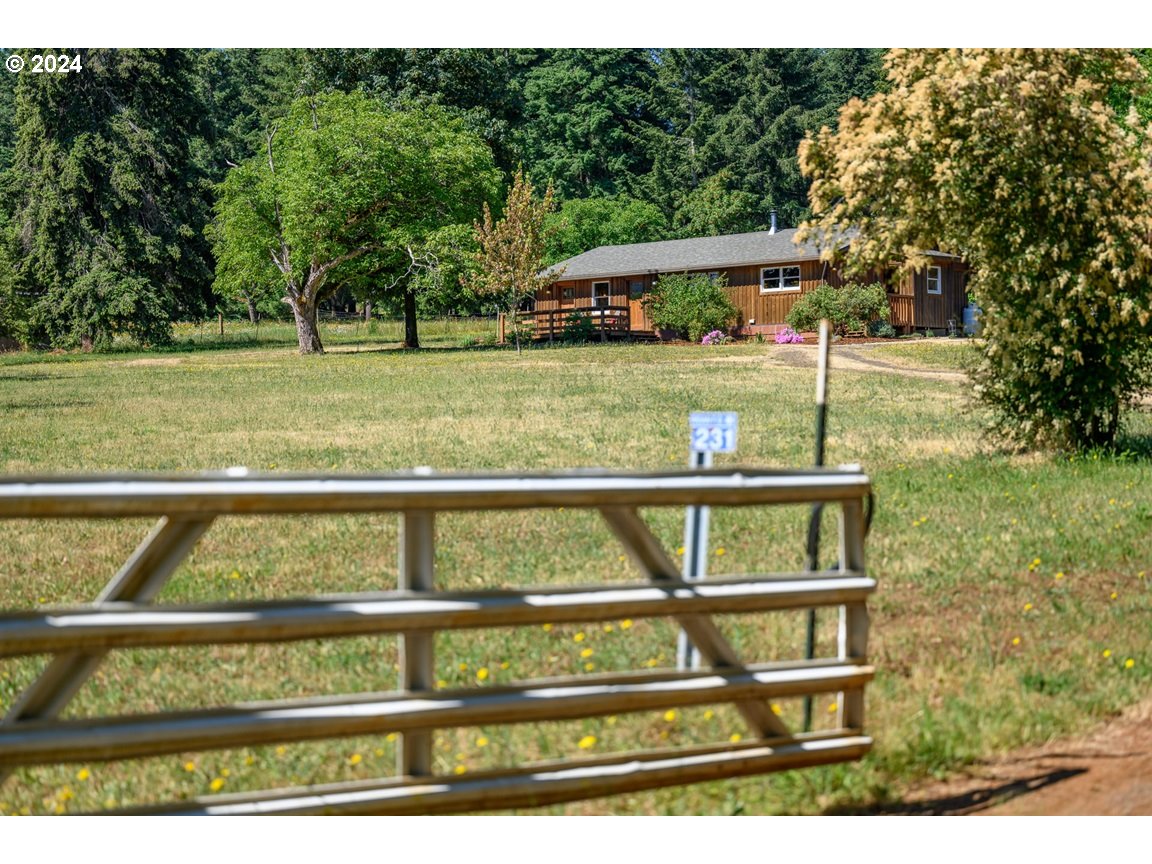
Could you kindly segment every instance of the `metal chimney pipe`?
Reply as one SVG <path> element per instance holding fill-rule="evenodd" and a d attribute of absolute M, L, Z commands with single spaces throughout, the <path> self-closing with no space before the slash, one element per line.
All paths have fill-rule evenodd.
<path fill-rule="evenodd" d="M 770 211 L 770 227 L 769 234 L 775 234 L 777 231 L 777 211 L 774 209 Z"/>

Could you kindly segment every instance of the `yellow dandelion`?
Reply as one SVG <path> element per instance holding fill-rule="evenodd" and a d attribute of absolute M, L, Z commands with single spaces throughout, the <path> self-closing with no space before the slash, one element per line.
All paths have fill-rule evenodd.
<path fill-rule="evenodd" d="M 590 749 L 596 744 L 597 740 L 595 736 L 591 735 L 583 736 L 578 743 L 578 747 L 581 749 Z"/>
<path fill-rule="evenodd" d="M 1110 595 L 1110 599 L 1114 601 L 1118 598 L 1118 593 L 1114 591 Z"/>
<path fill-rule="evenodd" d="M 771 709 L 774 714 L 778 716 L 782 715 L 783 711 L 780 705 L 775 703 L 771 703 Z"/>
<path fill-rule="evenodd" d="M 546 623 L 542 625 L 543 632 L 549 632 L 553 629 L 553 625 L 550 623 Z"/>
<path fill-rule="evenodd" d="M 462 765 L 463 764 L 459 764 L 455 766 L 454 771 L 455 774 L 460 775 L 464 774 L 467 770 L 466 766 Z"/>
<path fill-rule="evenodd" d="M 221 769 L 220 774 L 222 777 L 227 778 L 230 776 L 230 770 L 226 767 Z"/>
<path fill-rule="evenodd" d="M 589 661 L 584 664 L 585 671 L 590 672 L 594 671 L 597 665 L 593 662 Z"/>
<path fill-rule="evenodd" d="M 1112 653 L 1110 649 L 1104 649 L 1102 653 L 1102 657 L 1106 659 L 1111 657 Z"/>
<path fill-rule="evenodd" d="M 63 786 L 57 795 L 58 799 L 62 801 L 71 801 L 74 796 L 73 792 L 69 786 Z"/>
<path fill-rule="evenodd" d="M 713 710 L 709 709 L 704 712 L 704 720 L 712 720 L 715 715 Z"/>
<path fill-rule="evenodd" d="M 603 632 L 608 633 L 614 632 L 614 628 L 612 624 L 607 624 L 603 625 Z"/>
<path fill-rule="evenodd" d="M 726 554 L 726 551 L 724 547 L 720 547 L 715 551 L 715 555 L 718 556 L 722 556 Z"/>
<path fill-rule="evenodd" d="M 590 648 L 584 648 L 580 653 L 581 658 L 585 658 L 585 659 L 590 657 L 594 655 L 594 650 Z"/>
<path fill-rule="evenodd" d="M 221 790 L 225 784 L 225 780 L 221 777 L 216 777 L 211 781 L 209 789 L 213 792 L 217 792 Z"/>
<path fill-rule="evenodd" d="M 386 741 L 390 743 L 397 741 L 398 737 L 397 733 L 391 732 L 386 735 Z"/>
<path fill-rule="evenodd" d="M 677 555 L 682 557 L 685 553 L 685 548 L 682 546 L 677 548 Z"/>
<path fill-rule="evenodd" d="M 476 739 L 476 746 L 482 748 L 488 746 L 489 742 L 488 738 L 484 736 L 481 736 Z"/>
<path fill-rule="evenodd" d="M 578 643 L 583 642 L 586 638 L 585 633 L 581 631 L 576 633 L 573 637 L 573 640 Z"/>
<path fill-rule="evenodd" d="M 622 563 L 627 561 L 627 556 L 622 554 L 618 556 L 618 560 Z"/>
<path fill-rule="evenodd" d="M 510 667 L 510 661 L 502 661 L 500 664 L 500 669 L 507 671 Z"/>
<path fill-rule="evenodd" d="M 65 805 L 61 803 L 57 803 L 54 808 L 55 815 L 61 815 L 65 813 L 66 809 Z"/>
<path fill-rule="evenodd" d="M 630 629 L 633 625 L 633 621 L 630 619 L 625 619 L 620 622 L 620 629 L 625 630 Z"/>
<path fill-rule="evenodd" d="M 644 664 L 649 668 L 655 668 L 658 664 L 658 660 L 655 658 L 649 658 Z"/>
<path fill-rule="evenodd" d="M 277 756 L 282 757 L 286 754 L 286 747 L 282 745 L 276 748 L 275 752 Z"/>
<path fill-rule="evenodd" d="M 461 672 L 466 672 L 468 669 L 468 664 L 463 662 L 458 664 L 458 670 Z"/>
<path fill-rule="evenodd" d="M 732 743 L 739 743 L 742 739 L 742 735 L 739 733 L 734 733 L 729 736 L 729 741 Z"/>
<path fill-rule="evenodd" d="M 1012 639 L 1012 643 L 1010 643 L 1014 646 L 1019 646 L 1021 643 L 1021 638 L 1018 636 Z"/>
<path fill-rule="evenodd" d="M 832 701 L 829 705 L 827 710 L 829 714 L 835 714 L 838 710 L 838 703 Z"/>
<path fill-rule="evenodd" d="M 354 766 L 358 765 L 362 762 L 362 758 L 361 754 L 357 753 L 353 753 L 347 760 L 349 765 Z"/>
<path fill-rule="evenodd" d="M 234 569 L 229 576 L 230 579 L 237 580 L 241 579 L 241 575 L 238 570 Z"/>
<path fill-rule="evenodd" d="M 1024 605 L 1024 611 L 1027 612 L 1032 610 L 1033 608 L 1033 604 L 1029 602 Z"/>
<path fill-rule="evenodd" d="M 606 718 L 606 723 L 610 726 L 614 726 L 617 722 L 617 718 L 615 715 L 611 715 Z"/>
<path fill-rule="evenodd" d="M 1063 579 L 1065 574 L 1061 571 L 1060 571 L 1055 574 L 1054 578 L 1055 580 L 1059 580 Z"/>
<path fill-rule="evenodd" d="M 82 768 L 76 775 L 76 779 L 81 782 L 89 780 L 91 776 L 90 770 L 87 768 Z"/>
<path fill-rule="evenodd" d="M 436 683 L 436 688 L 441 689 L 448 687 L 448 682 L 443 679 L 438 679 Z"/>
<path fill-rule="evenodd" d="M 476 677 L 478 681 L 482 681 L 486 680 L 489 676 L 489 671 L 486 667 L 482 667 L 477 670 Z"/>
<path fill-rule="evenodd" d="M 666 722 L 674 722 L 677 718 L 677 712 L 670 709 L 664 713 L 663 717 Z"/>
<path fill-rule="evenodd" d="M 1134 658 L 1128 658 L 1125 660 L 1124 667 L 1126 669 L 1130 669 L 1134 667 L 1135 663 Z"/>
<path fill-rule="evenodd" d="M 186 772 L 190 773 L 196 770 L 195 762 L 190 761 L 183 763 L 183 768 Z"/>
<path fill-rule="evenodd" d="M 250 766 L 254 765 L 256 760 L 253 755 L 250 754 L 245 757 L 245 765 Z"/>

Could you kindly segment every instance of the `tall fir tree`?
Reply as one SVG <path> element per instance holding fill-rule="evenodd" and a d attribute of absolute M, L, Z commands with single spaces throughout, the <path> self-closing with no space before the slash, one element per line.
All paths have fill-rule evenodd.
<path fill-rule="evenodd" d="M 31 298 L 31 336 L 57 344 L 108 345 L 118 332 L 150 344 L 169 341 L 174 318 L 202 316 L 210 295 L 211 273 L 204 231 L 208 205 L 208 187 L 195 155 L 196 141 L 204 135 L 205 108 L 196 85 L 196 59 L 190 51 L 159 49 L 94 49 L 82 51 L 83 73 L 20 76 L 16 92 L 16 142 L 9 180 L 13 229 L 17 242 L 16 278 L 22 294 Z"/>
<path fill-rule="evenodd" d="M 593 197 L 599 195 L 643 195 L 643 178 L 653 166 L 652 135 L 660 126 L 651 104 L 655 71 L 652 52 L 644 49 L 563 49 L 539 52 L 526 73 L 523 83 L 524 122 L 517 134 L 526 171 L 537 186 L 553 185 L 560 199 Z"/>

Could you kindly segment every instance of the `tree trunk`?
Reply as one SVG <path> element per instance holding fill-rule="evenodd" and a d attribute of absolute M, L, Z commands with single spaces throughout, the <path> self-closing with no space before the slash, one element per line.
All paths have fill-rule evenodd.
<path fill-rule="evenodd" d="M 295 319 L 299 343 L 299 353 L 303 354 L 324 353 L 319 334 L 317 320 L 318 304 L 314 302 L 308 303 L 297 298 L 291 298 L 290 303 Z"/>
<path fill-rule="evenodd" d="M 364 322 L 368 324 L 371 320 L 372 312 L 372 304 L 370 300 L 366 300 L 364 303 L 364 307 L 363 311 L 364 315 Z"/>
<path fill-rule="evenodd" d="M 247 304 L 248 312 L 251 324 L 255 326 L 258 322 L 259 318 L 259 314 L 255 303 L 251 296 L 245 295 L 245 299 Z"/>
<path fill-rule="evenodd" d="M 413 349 L 420 349 L 418 335 L 416 312 L 416 297 L 414 291 L 405 291 L 404 296 L 405 335 L 403 347 Z"/>

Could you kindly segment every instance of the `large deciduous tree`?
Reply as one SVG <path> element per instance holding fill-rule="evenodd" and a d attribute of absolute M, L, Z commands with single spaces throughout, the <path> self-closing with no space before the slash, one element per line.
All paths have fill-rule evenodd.
<path fill-rule="evenodd" d="M 378 276 L 382 281 L 411 265 L 413 255 L 433 232 L 448 225 L 469 223 L 479 214 L 481 205 L 495 196 L 500 181 L 489 148 L 458 121 L 435 109 L 389 112 L 362 94 L 332 94 L 304 97 L 294 103 L 286 118 L 267 133 L 264 153 L 232 170 L 220 186 L 213 233 L 218 260 L 217 284 L 220 291 L 233 291 L 246 280 L 258 286 L 275 283 L 295 315 L 300 353 L 323 352 L 316 319 L 320 302 L 344 284 L 361 286 Z M 391 284 L 403 291 L 410 347 L 419 347 L 415 329 L 415 286 L 393 277 Z"/>
<path fill-rule="evenodd" d="M 839 131 L 824 130 L 801 145 L 800 162 L 811 182 L 811 204 L 818 218 L 806 227 L 806 234 L 826 243 L 829 254 L 848 235 L 845 263 L 855 273 L 901 261 L 911 270 L 928 263 L 918 251 L 936 247 L 959 254 L 973 267 L 970 288 L 983 308 L 986 342 L 975 378 L 977 397 L 991 409 L 993 428 L 1021 444 L 1078 448 L 1112 445 L 1118 432 L 1121 408 L 1149 383 L 1152 324 L 1152 139 L 1123 123 L 1107 101 L 1117 85 L 1140 92 L 1146 74 L 1128 51 L 999 50 L 893 50 L 886 59 L 890 88 L 864 102 L 853 100 L 841 110 Z"/>

